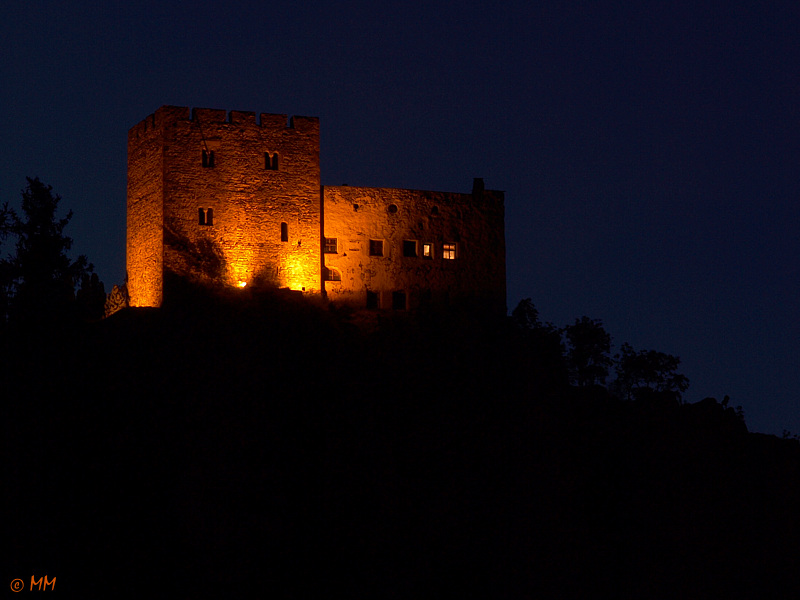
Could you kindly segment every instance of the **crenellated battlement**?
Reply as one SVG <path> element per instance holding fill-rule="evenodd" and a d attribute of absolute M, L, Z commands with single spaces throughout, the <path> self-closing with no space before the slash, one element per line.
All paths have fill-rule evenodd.
<path fill-rule="evenodd" d="M 129 140 L 135 140 L 146 136 L 151 135 L 160 130 L 167 124 L 181 120 L 188 120 L 190 116 L 190 109 L 186 107 L 165 106 L 160 107 L 155 113 L 150 115 L 132 127 L 129 131 Z"/>
<path fill-rule="evenodd" d="M 157 130 L 155 114 L 152 114 L 129 129 L 128 136 L 129 140 L 136 140 L 144 137 L 148 134 L 152 134 Z"/>
<path fill-rule="evenodd" d="M 319 133 L 319 121 L 317 117 L 294 116 L 283 114 L 260 113 L 257 120 L 256 112 L 218 109 L 181 107 L 165 105 L 132 127 L 129 131 L 129 139 L 138 139 L 160 130 L 170 124 L 180 122 L 191 122 L 203 125 L 232 125 L 250 127 L 268 130 L 294 130 L 299 133 L 310 134 Z"/>

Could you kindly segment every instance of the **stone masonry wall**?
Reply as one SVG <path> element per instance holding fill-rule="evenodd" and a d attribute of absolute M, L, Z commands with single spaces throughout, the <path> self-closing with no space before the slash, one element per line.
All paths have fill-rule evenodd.
<path fill-rule="evenodd" d="M 163 129 L 161 120 L 170 116 L 161 111 L 131 128 L 128 135 L 127 227 L 126 250 L 126 263 L 130 306 L 157 306 L 161 304 L 163 292 Z"/>
<path fill-rule="evenodd" d="M 362 307 L 368 304 L 367 292 L 372 292 L 380 308 L 402 308 L 396 304 L 405 300 L 407 308 L 416 308 L 427 303 L 445 304 L 476 301 L 491 309 L 505 310 L 505 257 L 503 192 L 483 191 L 482 180 L 477 180 L 472 194 L 395 189 L 340 186 L 324 186 L 324 238 L 336 238 L 336 252 L 326 252 L 323 256 L 327 275 L 332 270 L 342 280 L 333 282 L 328 275 L 324 287 L 329 299 Z M 376 241 L 383 254 L 377 257 Z M 334 250 L 331 243 L 326 250 Z"/>
<path fill-rule="evenodd" d="M 175 121 L 166 134 L 165 161 L 165 227 L 171 236 L 165 250 L 165 267 L 183 275 L 213 275 L 232 285 L 260 283 L 312 292 L 320 289 L 320 256 L 319 251 L 320 219 L 319 126 L 318 119 L 295 117 L 290 123 L 285 115 L 262 115 L 259 125 L 253 113 L 212 110 L 195 109 L 192 118 Z M 213 249 L 221 259 L 220 272 L 203 273 L 203 264 L 186 263 L 194 257 L 184 248 L 186 240 L 201 253 Z M 200 225 L 198 213 L 200 209 L 213 210 L 213 225 Z M 213 167 L 202 165 L 202 151 L 213 152 Z M 277 153 L 277 169 L 266 168 L 265 153 L 272 160 Z"/>
<path fill-rule="evenodd" d="M 319 124 L 317 118 L 295 117 L 288 121 L 286 115 L 261 114 L 257 123 L 255 113 L 206 109 L 190 110 L 184 107 L 162 107 L 144 122 L 131 130 L 129 145 L 129 238 L 128 267 L 132 290 L 147 289 L 164 269 L 191 278 L 237 285 L 263 284 L 314 292 L 320 292 L 320 235 Z M 163 269 L 151 259 L 163 230 Z M 140 305 L 160 305 L 160 294 L 150 294 L 153 304 L 134 300 Z M 152 131 L 149 138 L 141 136 L 141 130 Z M 148 249 L 145 253 L 138 249 L 143 241 Z"/>

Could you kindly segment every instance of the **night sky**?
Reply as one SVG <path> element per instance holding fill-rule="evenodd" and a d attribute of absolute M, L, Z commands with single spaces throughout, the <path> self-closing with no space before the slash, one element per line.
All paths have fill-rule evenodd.
<path fill-rule="evenodd" d="M 27 1 L 6 4 L 0 22 L 0 114 L 3 120 L 0 150 L 0 199 L 17 205 L 26 176 L 40 176 L 76 214 L 68 230 L 76 252 L 86 254 L 108 289 L 125 278 L 126 131 L 163 104 L 317 116 L 321 119 L 321 183 L 469 192 L 473 177 L 484 177 L 487 188 L 505 190 L 509 309 L 530 296 L 546 321 L 562 326 L 583 315 L 603 320 L 617 350 L 623 342 L 680 356 L 691 385 L 685 400 L 730 396 L 731 406 L 742 405 L 750 431 L 800 433 L 800 392 L 798 296 L 800 157 L 800 5 L 796 2 L 607 2 L 603 1 L 509 2 L 492 9 L 489 2 L 185 2 L 100 3 Z"/>

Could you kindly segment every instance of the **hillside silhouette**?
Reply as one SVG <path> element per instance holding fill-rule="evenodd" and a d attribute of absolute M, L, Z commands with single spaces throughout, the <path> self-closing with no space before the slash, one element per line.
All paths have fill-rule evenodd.
<path fill-rule="evenodd" d="M 33 569 L 58 576 L 59 590 L 77 589 L 84 598 L 105 595 L 111 589 L 180 597 L 206 596 L 315 597 L 342 590 L 352 597 L 597 597 L 760 597 L 800 589 L 796 560 L 800 538 L 800 443 L 748 432 L 740 413 L 713 399 L 689 405 L 657 390 L 628 401 L 597 384 L 571 385 L 569 365 L 555 336 L 508 318 L 441 310 L 412 315 L 336 308 L 295 293 L 271 290 L 216 292 L 172 279 L 169 300 L 161 309 L 125 309 L 102 321 L 67 324 L 45 332 L 8 334 L 3 341 L 5 495 L 11 552 L 9 580 Z"/>

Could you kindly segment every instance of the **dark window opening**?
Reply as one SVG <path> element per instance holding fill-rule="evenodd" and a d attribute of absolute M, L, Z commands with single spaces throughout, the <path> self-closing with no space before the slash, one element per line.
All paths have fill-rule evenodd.
<path fill-rule="evenodd" d="M 379 309 L 379 298 L 378 293 L 367 290 L 366 295 L 366 309 Z"/>
<path fill-rule="evenodd" d="M 388 207 L 388 212 L 392 214 L 396 213 L 398 212 L 398 208 L 396 204 L 390 204 Z"/>
<path fill-rule="evenodd" d="M 369 256 L 383 256 L 383 240 L 369 240 Z"/>
<path fill-rule="evenodd" d="M 281 241 L 284 242 L 288 242 L 289 240 L 288 229 L 288 225 L 286 222 L 282 222 L 280 227 L 281 237 Z"/>
<path fill-rule="evenodd" d="M 323 253 L 337 253 L 337 238 L 328 238 L 324 238 L 324 242 Z"/>
<path fill-rule="evenodd" d="M 431 214 L 433 215 L 437 215 L 439 214 L 439 210 L 438 206 L 433 206 L 431 210 Z"/>
<path fill-rule="evenodd" d="M 403 243 L 403 256 L 408 257 L 417 257 L 417 241 L 405 240 Z"/>
<path fill-rule="evenodd" d="M 206 209 L 200 208 L 198 210 L 198 221 L 200 225 L 211 226 L 213 225 L 213 209 L 211 208 Z"/>
<path fill-rule="evenodd" d="M 326 281 L 337 281 L 335 282 L 341 281 L 341 277 L 338 271 L 334 270 L 335 269 L 326 268 L 324 273 Z"/>
<path fill-rule="evenodd" d="M 214 151 L 206 150 L 204 149 L 202 152 L 202 166 L 205 168 L 213 168 L 215 165 L 215 160 Z"/>
<path fill-rule="evenodd" d="M 395 310 L 406 310 L 406 293 L 403 291 L 396 291 L 392 293 L 392 308 Z"/>

